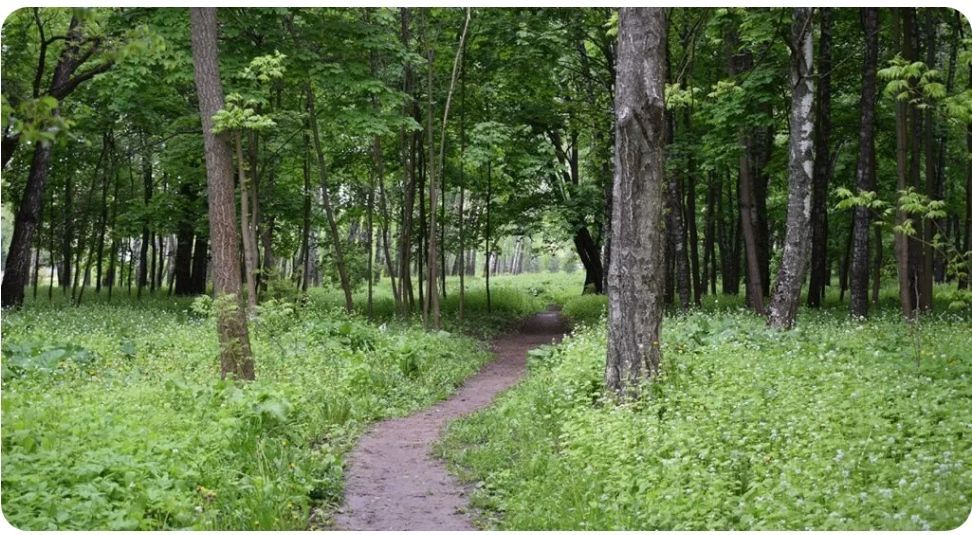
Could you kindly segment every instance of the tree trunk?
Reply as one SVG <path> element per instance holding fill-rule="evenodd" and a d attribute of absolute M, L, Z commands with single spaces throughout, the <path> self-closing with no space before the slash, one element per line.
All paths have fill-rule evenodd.
<path fill-rule="evenodd" d="M 213 115 L 224 107 L 223 89 L 219 74 L 216 8 L 190 8 L 192 50 L 196 86 L 202 122 L 208 187 L 210 234 L 212 244 L 214 292 L 217 300 L 217 330 L 220 341 L 221 376 L 247 380 L 254 379 L 254 364 L 250 349 L 246 315 L 242 305 L 237 226 L 231 150 L 224 134 L 213 134 Z"/>
<path fill-rule="evenodd" d="M 465 275 L 466 269 L 464 264 L 466 256 L 465 247 L 465 205 L 465 186 L 464 161 L 466 140 L 465 135 L 465 54 L 460 60 L 460 114 L 459 131 L 460 141 L 459 164 L 459 190 L 458 213 L 458 234 L 459 246 L 456 258 L 456 262 L 459 280 L 458 322 L 461 327 L 464 318 L 465 290 Z"/>
<path fill-rule="evenodd" d="M 896 99 L 895 103 L 897 191 L 905 190 L 909 185 L 908 156 L 908 104 L 905 100 Z M 907 235 L 901 232 L 895 232 L 895 251 L 898 267 L 899 294 L 902 313 L 906 318 L 911 318 L 914 310 L 914 302 L 912 298 L 910 271 L 910 244 Z M 892 9 L 895 28 L 894 34 L 898 36 L 902 50 L 910 48 L 910 44 L 903 30 L 903 22 L 904 16 L 901 9 Z M 897 227 L 903 225 L 908 219 L 906 212 L 899 208 L 896 212 L 895 222 Z"/>
<path fill-rule="evenodd" d="M 161 234 L 157 234 L 157 244 L 158 258 L 157 269 L 153 275 L 155 279 L 155 286 L 160 290 L 162 289 L 164 280 L 165 258 L 166 258 L 165 237 Z"/>
<path fill-rule="evenodd" d="M 793 326 L 800 298 L 800 292 L 807 266 L 810 248 L 809 237 L 809 221 L 811 205 L 811 187 L 813 168 L 813 101 L 814 95 L 813 78 L 812 8 L 795 8 L 792 29 L 792 48 L 790 78 L 792 93 L 790 124 L 787 221 L 782 258 L 769 309 L 768 325 L 780 329 L 788 329 Z"/>
<path fill-rule="evenodd" d="M 491 252 L 491 219 L 492 187 L 491 159 L 487 163 L 487 180 L 486 201 L 485 242 L 485 251 L 486 265 L 484 270 L 485 276 L 485 286 L 487 302 L 487 312 L 491 312 L 490 266 Z"/>
<path fill-rule="evenodd" d="M 765 314 L 763 290 L 760 267 L 757 249 L 754 215 L 753 171 L 748 148 L 744 148 L 744 152 L 740 157 L 740 167 L 738 191 L 742 234 L 746 252 L 746 301 L 760 315 Z M 744 134 L 744 147 L 749 147 L 751 143 L 748 135 Z"/>
<path fill-rule="evenodd" d="M 305 88 L 307 99 L 307 104 L 314 148 L 317 158 L 318 168 L 320 175 L 322 198 L 337 269 L 344 294 L 346 311 L 350 313 L 353 308 L 352 292 L 340 236 L 328 189 L 327 174 L 323 149 L 321 143 L 315 107 L 314 93 L 311 84 L 307 81 Z"/>
<path fill-rule="evenodd" d="M 206 293 L 207 272 L 208 262 L 207 256 L 208 250 L 208 242 L 207 238 L 197 233 L 195 237 L 195 242 L 193 248 L 191 272 L 191 276 L 190 293 L 198 295 Z"/>
<path fill-rule="evenodd" d="M 102 283 L 102 273 L 104 254 L 105 240 L 108 222 L 108 200 L 109 179 L 114 177 L 113 158 L 109 155 L 109 163 L 103 171 L 102 189 L 100 207 L 100 215 L 97 234 L 98 236 L 96 270 L 96 293 L 100 294 Z M 36 297 L 36 279 L 35 281 L 35 299 Z M 107 137 L 110 141 L 110 132 Z"/>
<path fill-rule="evenodd" d="M 921 240 L 924 234 L 924 225 L 921 217 L 911 217 L 912 225 L 916 233 L 908 238 L 908 270 L 909 290 L 912 300 L 913 309 L 922 310 L 924 301 L 920 270 L 923 264 L 924 247 Z M 917 191 L 921 191 L 922 123 L 923 115 L 917 102 L 910 102 L 908 111 L 909 119 L 908 149 L 909 153 L 908 168 L 908 186 L 912 187 Z M 918 38 L 916 24 L 916 8 L 904 8 L 903 22 L 904 26 L 904 38 L 903 55 L 905 59 L 911 62 L 918 61 Z M 909 84 L 914 88 L 917 84 L 917 80 L 909 80 Z"/>
<path fill-rule="evenodd" d="M 71 287 L 72 267 L 73 246 L 75 226 L 73 221 L 74 215 L 73 205 L 74 195 L 74 190 L 72 177 L 73 173 L 66 173 L 65 182 L 63 215 L 64 213 L 61 243 L 61 264 L 58 277 L 59 281 L 59 285 L 64 293 Z"/>
<path fill-rule="evenodd" d="M 875 252 L 874 264 L 873 265 L 872 292 L 871 303 L 876 306 L 879 304 L 881 281 L 881 270 L 883 262 L 883 247 L 881 227 L 877 224 L 874 228 Z"/>
<path fill-rule="evenodd" d="M 41 204 L 49 170 L 52 151 L 52 143 L 39 140 L 34 146 L 34 150 L 23 195 L 19 203 L 5 265 L 3 279 L 0 285 L 0 307 L 20 307 L 23 303 L 25 287 L 28 282 L 30 267 L 30 251 L 34 233 L 40 221 Z M 81 47 L 87 42 L 83 33 L 82 23 L 78 17 L 72 16 L 64 41 L 64 47 L 53 72 L 47 94 L 61 101 L 72 93 L 80 84 L 109 69 L 112 64 L 110 60 L 76 75 L 77 70 L 93 55 L 94 48 L 82 51 Z M 11 138 L 4 148 L 4 166 L 13 153 L 13 149 L 16 145 Z M 53 117 L 60 115 L 60 104 L 51 111 Z"/>
<path fill-rule="evenodd" d="M 856 172 L 856 182 L 858 193 L 873 192 L 875 187 L 876 160 L 874 134 L 875 113 L 877 98 L 876 79 L 878 56 L 878 8 L 861 8 L 865 39 L 862 88 L 860 104 L 859 153 Z M 868 312 L 869 233 L 870 207 L 856 206 L 854 212 L 853 245 L 850 273 L 850 312 L 853 317 L 866 317 Z"/>
<path fill-rule="evenodd" d="M 13 233 L 6 260 L 0 298 L 3 308 L 12 307 L 20 307 L 23 303 L 25 287 L 28 281 L 30 260 L 30 250 L 34 232 L 40 221 L 40 213 L 44 186 L 46 182 L 52 147 L 50 143 L 40 141 L 36 143 L 25 190 L 16 215 Z"/>
<path fill-rule="evenodd" d="M 300 291 L 306 293 L 308 288 L 311 269 L 310 265 L 312 261 L 309 251 L 311 224 L 311 203 L 313 194 L 312 192 L 310 178 L 310 162 L 308 157 L 309 149 L 309 140 L 305 133 L 304 140 L 304 155 L 302 164 L 303 178 L 303 201 L 302 214 L 303 218 L 301 236 L 301 256 L 300 260 L 301 270 L 301 278 L 298 284 Z"/>
<path fill-rule="evenodd" d="M 403 125 L 400 130 L 403 167 L 403 188 L 402 218 L 399 233 L 399 291 L 401 295 L 401 307 L 398 312 L 404 317 L 414 309 L 414 291 L 411 279 L 411 256 L 413 219 L 416 189 L 415 170 L 415 161 L 417 132 L 407 133 Z M 405 50 L 409 50 L 410 33 L 409 29 L 410 13 L 408 7 L 401 7 L 400 12 L 400 41 Z M 406 61 L 403 71 L 403 93 L 411 96 L 414 89 L 412 65 Z M 416 99 L 414 98 L 405 102 L 403 109 L 403 116 L 410 116 L 419 121 Z"/>
<path fill-rule="evenodd" d="M 174 264 L 174 295 L 189 295 L 193 294 L 192 273 L 192 266 L 194 226 L 195 217 L 189 207 L 195 202 L 196 196 L 191 184 L 184 182 L 179 189 L 179 194 L 184 202 L 183 208 L 180 212 L 180 218 L 177 228 L 176 236 L 177 240 L 176 253 Z"/>
<path fill-rule="evenodd" d="M 931 245 L 940 222 L 938 219 L 927 219 L 922 221 L 921 264 L 917 272 L 919 289 L 918 308 L 923 311 L 931 310 L 932 306 L 935 249 Z M 935 145 L 935 112 L 930 106 L 923 111 L 922 149 L 924 153 L 925 193 L 930 200 L 940 200 Z M 934 9 L 923 9 L 923 15 L 924 43 L 926 52 L 925 63 L 929 69 L 936 69 L 936 31 L 937 17 Z"/>
<path fill-rule="evenodd" d="M 681 181 L 676 172 L 669 172 L 667 178 L 667 186 L 665 190 L 665 198 L 667 206 L 668 218 L 667 232 L 673 255 L 674 267 L 674 288 L 678 293 L 680 309 L 686 310 L 690 306 L 691 294 L 689 283 L 689 277 L 688 254 L 685 239 L 683 216 Z M 666 119 L 666 143 L 670 145 L 674 142 L 675 126 L 675 114 L 667 114 Z M 667 293 L 671 293 L 670 289 Z"/>
<path fill-rule="evenodd" d="M 829 184 L 832 172 L 830 154 L 831 108 L 831 76 L 832 8 L 822 6 L 819 10 L 820 22 L 819 71 L 819 88 L 817 101 L 815 151 L 811 215 L 810 221 L 812 237 L 810 275 L 807 305 L 816 308 L 821 306 L 829 277 L 827 253 L 828 237 L 828 215 L 827 204 Z"/>
<path fill-rule="evenodd" d="M 254 241 L 254 231 L 251 223 L 249 206 L 250 196 L 249 192 L 250 186 L 245 170 L 245 162 L 243 158 L 241 132 L 237 130 L 234 134 L 235 148 L 240 189 L 241 225 L 244 267 L 247 295 L 247 314 L 251 315 L 255 313 L 256 303 L 256 277 L 255 273 L 256 263 L 256 245 Z"/>
<path fill-rule="evenodd" d="M 139 261 L 137 287 L 136 295 L 140 299 L 143 288 L 148 284 L 149 265 L 148 260 L 148 248 L 151 240 L 148 216 L 146 215 L 142 225 L 142 230 L 139 254 Z M 154 187 L 153 184 L 153 173 L 152 156 L 150 152 L 146 151 L 142 156 L 143 195 L 144 205 L 147 211 L 151 201 Z M 146 141 L 143 135 L 142 142 Z"/>
<path fill-rule="evenodd" d="M 686 218 L 690 256 L 691 276 L 693 291 L 693 303 L 697 306 L 701 306 L 701 297 L 705 290 L 706 281 L 702 278 L 699 253 L 699 242 L 696 212 L 696 179 L 694 166 L 690 157 L 686 204 Z"/>
<path fill-rule="evenodd" d="M 707 286 L 712 295 L 716 294 L 717 275 L 715 253 L 715 229 L 716 191 L 722 186 L 714 181 L 715 174 L 710 172 L 709 177 L 708 186 L 706 190 L 706 201 L 704 231 L 702 288 L 704 294 Z"/>
<path fill-rule="evenodd" d="M 663 218 L 664 196 L 664 102 L 666 31 L 665 14 L 663 8 L 621 8 L 619 20 L 616 97 L 615 101 L 616 137 L 614 196 L 612 223 L 612 256 L 608 281 L 608 343 L 604 385 L 622 398 L 637 398 L 640 385 L 658 372 L 661 358 L 660 341 L 663 284 L 662 271 L 664 244 Z"/>

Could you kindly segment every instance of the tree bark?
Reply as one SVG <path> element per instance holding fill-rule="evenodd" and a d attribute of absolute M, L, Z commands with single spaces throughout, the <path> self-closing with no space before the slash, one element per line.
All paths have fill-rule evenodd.
<path fill-rule="evenodd" d="M 832 8 L 822 6 L 819 10 L 820 24 L 819 67 L 819 89 L 817 98 L 815 151 L 811 215 L 810 221 L 812 238 L 810 276 L 807 302 L 808 306 L 816 308 L 821 306 L 829 278 L 828 259 L 828 215 L 827 204 L 829 184 L 832 172 L 830 154 L 831 110 L 831 78 Z"/>
<path fill-rule="evenodd" d="M 684 311 L 690 306 L 691 292 L 689 281 L 688 253 L 685 241 L 682 200 L 681 180 L 676 172 L 669 172 L 667 178 L 667 186 L 665 190 L 665 198 L 667 206 L 668 218 L 667 232 L 674 258 L 674 280 L 670 281 L 674 283 L 674 288 L 677 292 L 679 300 L 679 307 Z M 666 143 L 670 145 L 674 142 L 675 124 L 675 114 L 667 114 L 666 119 Z"/>
<path fill-rule="evenodd" d="M 210 234 L 212 244 L 214 292 L 216 297 L 217 325 L 220 347 L 221 376 L 247 380 L 253 379 L 255 375 L 248 334 L 247 320 L 240 294 L 241 284 L 238 243 L 239 237 L 236 215 L 231 151 L 225 134 L 213 134 L 213 115 L 224 107 L 223 89 L 219 74 L 216 8 L 190 8 L 191 36 L 195 80 L 202 124 L 208 187 Z"/>
<path fill-rule="evenodd" d="M 605 386 L 622 398 L 637 397 L 642 382 L 658 373 L 661 358 L 660 333 L 663 309 L 662 302 L 663 285 L 662 270 L 665 242 L 663 226 L 664 186 L 664 104 L 666 23 L 664 10 L 660 8 L 622 8 L 620 12 L 615 110 L 616 120 L 615 176 L 613 189 L 612 242 L 608 292 L 608 342 L 605 375 Z"/>
<path fill-rule="evenodd" d="M 895 99 L 897 192 L 904 191 L 909 185 L 908 152 L 908 105 L 906 101 Z M 914 310 L 914 302 L 912 297 L 910 271 L 910 245 L 908 236 L 901 232 L 895 232 L 895 251 L 898 268 L 899 295 L 902 313 L 906 318 L 911 318 Z M 900 46 L 903 51 L 910 48 L 909 40 L 905 34 L 903 27 L 905 18 L 901 8 L 892 10 L 895 29 L 894 34 L 898 37 Z M 895 222 L 897 227 L 903 225 L 909 217 L 900 207 L 896 212 Z"/>
<path fill-rule="evenodd" d="M 859 194 L 875 191 L 876 162 L 874 131 L 875 114 L 877 98 L 877 84 L 876 79 L 878 56 L 878 47 L 879 17 L 877 8 L 861 8 L 865 38 L 862 90 L 860 104 L 859 153 L 856 172 L 856 183 Z M 868 312 L 869 232 L 870 208 L 865 206 L 857 206 L 854 210 L 853 246 L 850 272 L 850 312 L 853 317 L 866 317 Z"/>
<path fill-rule="evenodd" d="M 924 301 L 920 270 L 923 263 L 924 248 L 921 239 L 924 234 L 924 224 L 920 217 L 909 216 L 915 231 L 914 235 L 908 237 L 908 269 L 909 291 L 912 301 L 913 310 L 922 310 Z M 916 102 L 909 102 L 908 109 L 909 120 L 908 147 L 908 186 L 921 191 L 922 121 L 923 115 Z M 919 61 L 916 8 L 903 8 L 903 34 L 904 40 L 903 57 L 910 62 Z M 908 81 L 913 88 L 917 85 L 917 79 Z"/>
<path fill-rule="evenodd" d="M 198 233 L 196 233 L 193 247 L 190 292 L 197 295 L 204 294 L 206 290 L 208 259 L 208 241 L 206 237 Z"/>
<path fill-rule="evenodd" d="M 781 262 L 769 309 L 768 325 L 780 329 L 790 329 L 794 323 L 800 298 L 800 292 L 807 266 L 810 249 L 809 236 L 809 220 L 811 208 L 811 186 L 813 170 L 813 120 L 812 116 L 814 95 L 813 68 L 812 8 L 795 8 L 792 29 L 790 82 L 792 89 L 789 152 L 789 177 L 786 232 Z"/>

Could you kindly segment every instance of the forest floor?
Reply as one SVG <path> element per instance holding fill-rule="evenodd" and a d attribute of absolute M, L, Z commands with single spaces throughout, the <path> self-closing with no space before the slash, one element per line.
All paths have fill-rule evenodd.
<path fill-rule="evenodd" d="M 557 309 L 552 305 L 548 310 L 527 318 L 516 331 L 497 337 L 491 346 L 496 358 L 470 379 L 448 400 L 406 417 L 384 421 L 371 428 L 360 440 L 350 456 L 346 470 L 345 501 L 334 520 L 336 528 L 350 530 L 470 530 L 475 529 L 468 513 L 468 488 L 456 480 L 448 471 L 444 461 L 433 456 L 432 449 L 449 422 L 470 414 L 490 404 L 497 394 L 515 384 L 525 372 L 528 351 L 538 346 L 560 340 L 566 332 L 566 325 Z"/>

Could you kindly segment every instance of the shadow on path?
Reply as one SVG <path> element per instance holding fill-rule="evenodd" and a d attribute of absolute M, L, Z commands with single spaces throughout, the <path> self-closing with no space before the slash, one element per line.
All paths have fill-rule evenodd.
<path fill-rule="evenodd" d="M 469 379 L 448 400 L 406 417 L 378 423 L 362 436 L 349 458 L 345 476 L 345 502 L 335 517 L 335 528 L 346 530 L 475 530 L 470 518 L 465 512 L 468 506 L 467 489 L 448 473 L 444 461 L 431 456 L 432 445 L 437 441 L 448 422 L 469 414 L 488 405 L 498 393 L 510 387 L 518 381 L 525 371 L 527 351 L 537 346 L 559 341 L 566 331 L 566 326 L 557 309 L 551 305 L 548 310 L 525 319 L 517 331 L 498 337 L 491 345 L 496 358 Z"/>

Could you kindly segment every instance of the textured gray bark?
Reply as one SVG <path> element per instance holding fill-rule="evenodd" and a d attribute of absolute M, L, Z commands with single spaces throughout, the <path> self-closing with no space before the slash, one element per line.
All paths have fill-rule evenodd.
<path fill-rule="evenodd" d="M 874 133 L 876 98 L 876 79 L 878 56 L 878 8 L 861 8 L 865 39 L 862 89 L 860 103 L 859 154 L 857 162 L 856 181 L 858 192 L 874 191 L 876 167 Z M 850 314 L 856 317 L 865 317 L 868 312 L 869 238 L 870 208 L 859 206 L 854 210 L 854 224 L 850 274 Z"/>
<path fill-rule="evenodd" d="M 240 294 L 241 280 L 238 243 L 240 238 L 237 225 L 231 151 L 225 134 L 213 134 L 213 115 L 223 107 L 224 101 L 222 86 L 219 74 L 216 8 L 190 8 L 191 37 L 195 79 L 202 125 L 207 175 L 214 292 L 217 299 L 222 298 L 224 302 L 218 304 L 217 327 L 220 345 L 221 375 L 251 380 L 254 376 L 254 366 L 249 343 L 247 321 Z"/>
<path fill-rule="evenodd" d="M 799 303 L 800 293 L 808 262 L 810 246 L 809 235 L 810 230 L 811 190 L 814 157 L 813 146 L 813 134 L 814 126 L 812 118 L 814 93 L 813 68 L 812 8 L 795 8 L 791 33 L 791 58 L 790 81 L 792 90 L 790 122 L 787 221 L 782 258 L 770 304 L 768 324 L 774 328 L 787 329 L 793 325 Z"/>
<path fill-rule="evenodd" d="M 608 343 L 605 376 L 606 386 L 623 398 L 636 397 L 640 383 L 658 372 L 661 356 L 659 340 L 663 308 L 663 267 L 665 242 L 663 226 L 664 146 L 664 95 L 666 27 L 664 10 L 660 8 L 622 8 L 620 12 L 615 110 L 616 122 L 615 180 L 613 190 L 612 243 L 608 293 Z"/>

